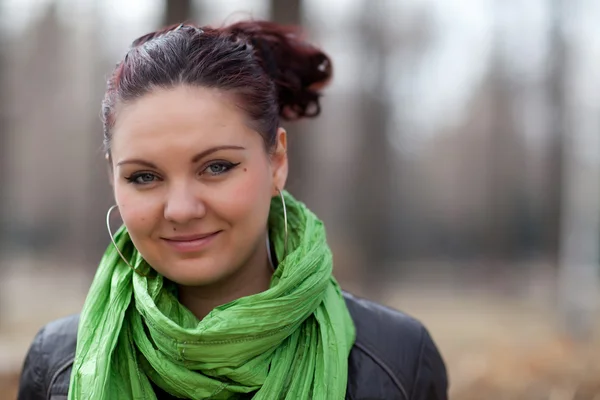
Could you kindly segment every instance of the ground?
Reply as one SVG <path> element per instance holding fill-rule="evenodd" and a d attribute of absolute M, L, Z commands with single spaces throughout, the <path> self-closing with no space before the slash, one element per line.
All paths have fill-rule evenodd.
<path fill-rule="evenodd" d="M 550 281 L 546 278 L 536 278 L 537 286 L 519 294 L 489 289 L 489 285 L 474 289 L 440 283 L 405 281 L 382 284 L 377 300 L 416 316 L 427 326 L 442 352 L 448 368 L 451 400 L 600 400 L 600 335 L 576 342 L 568 339 L 561 333 L 560 322 L 551 299 L 552 285 L 539 283 Z M 65 268 L 59 264 L 39 269 L 35 260 L 13 260 L 0 282 L 0 399 L 15 400 L 18 374 L 26 349 L 39 327 L 49 320 L 76 312 L 80 309 L 91 277 L 83 269 Z M 348 281 L 344 286 L 360 294 L 361 286 Z"/>

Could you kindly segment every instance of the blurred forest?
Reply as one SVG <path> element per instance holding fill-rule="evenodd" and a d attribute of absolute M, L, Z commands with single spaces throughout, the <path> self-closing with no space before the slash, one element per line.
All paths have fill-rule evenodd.
<path fill-rule="evenodd" d="M 447 361 L 453 399 L 600 399 L 599 270 L 600 240 L 600 4 L 597 0 L 244 0 L 87 0 L 0 0 L 0 398 L 14 399 L 15 384 L 25 351 L 37 330 L 49 320 L 80 310 L 101 254 L 109 243 L 103 218 L 113 201 L 101 148 L 100 104 L 107 76 L 133 39 L 160 26 L 187 20 L 213 25 L 250 17 L 303 26 L 309 38 L 333 57 L 335 79 L 323 98 L 320 118 L 289 125 L 291 166 L 288 189 L 312 208 L 325 222 L 335 259 L 335 273 L 344 288 L 414 315 L 427 325 Z"/>

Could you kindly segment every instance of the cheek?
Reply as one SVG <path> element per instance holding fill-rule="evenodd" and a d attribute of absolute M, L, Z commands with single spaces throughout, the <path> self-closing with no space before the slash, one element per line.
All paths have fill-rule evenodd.
<path fill-rule="evenodd" d="M 222 200 L 218 202 L 219 208 L 231 223 L 244 220 L 255 225 L 265 223 L 270 204 L 270 188 L 272 184 L 271 179 L 266 169 L 255 167 L 256 168 L 249 167 L 242 172 L 241 176 L 229 185 L 225 192 Z"/>
<path fill-rule="evenodd" d="M 121 188 L 115 187 L 115 198 L 118 205 L 122 220 L 134 241 L 139 238 L 150 233 L 156 219 L 156 205 L 148 201 L 149 200 L 126 188 Z"/>

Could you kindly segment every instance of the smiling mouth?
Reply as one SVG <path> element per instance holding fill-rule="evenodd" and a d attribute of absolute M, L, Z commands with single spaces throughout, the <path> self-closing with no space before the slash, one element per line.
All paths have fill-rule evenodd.
<path fill-rule="evenodd" d="M 209 245 L 222 231 L 215 231 L 215 232 L 204 234 L 191 235 L 171 237 L 169 238 L 161 238 L 165 243 L 175 250 L 179 252 L 189 252 L 198 251 L 203 249 Z"/>
<path fill-rule="evenodd" d="M 172 237 L 166 238 L 168 237 L 161 238 L 164 240 L 176 242 L 186 242 L 204 239 L 209 237 L 215 235 L 221 231 L 216 231 L 215 232 L 200 234 L 192 235 L 178 236 Z"/>

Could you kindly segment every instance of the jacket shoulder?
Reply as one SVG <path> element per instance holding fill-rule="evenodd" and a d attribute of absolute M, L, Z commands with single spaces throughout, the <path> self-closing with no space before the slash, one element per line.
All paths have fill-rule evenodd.
<path fill-rule="evenodd" d="M 385 378 L 385 382 L 378 385 L 381 387 L 388 386 L 388 392 L 393 388 L 406 399 L 447 400 L 447 377 L 445 365 L 436 345 L 424 325 L 417 319 L 404 313 L 371 301 L 357 297 L 348 293 L 343 294 L 356 328 L 356 341 L 350 357 L 351 379 L 359 380 L 363 377 L 369 380 L 375 379 L 370 374 Z M 361 382 L 348 382 L 352 385 L 361 386 Z M 371 366 L 367 371 L 366 364 Z"/>
<path fill-rule="evenodd" d="M 45 399 L 49 397 L 48 388 L 57 386 L 55 382 L 60 386 L 68 386 L 68 379 L 64 382 L 57 382 L 60 375 L 70 369 L 75 355 L 79 315 L 72 315 L 51 322 L 44 326 L 36 335 L 27 353 L 22 370 L 19 387 L 18 400 L 30 400 Z M 56 387 L 62 391 L 63 387 Z M 68 387 L 64 387 L 65 394 Z"/>

